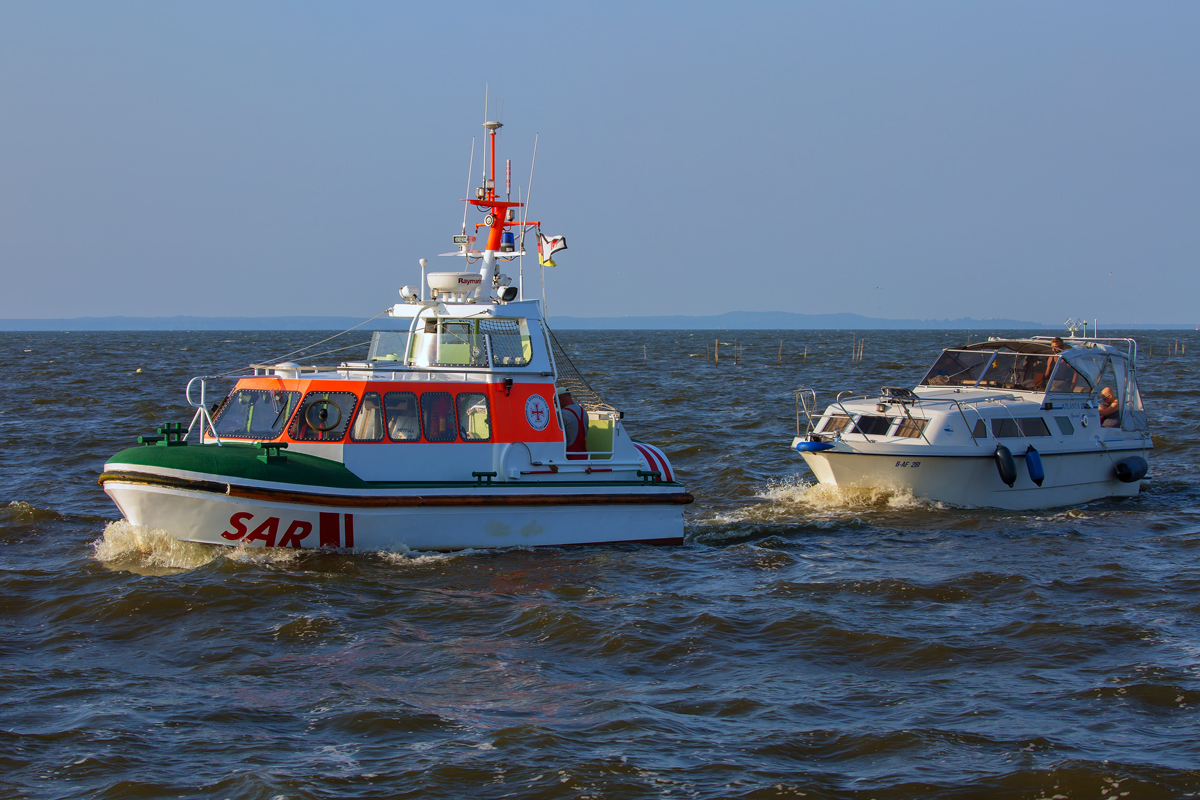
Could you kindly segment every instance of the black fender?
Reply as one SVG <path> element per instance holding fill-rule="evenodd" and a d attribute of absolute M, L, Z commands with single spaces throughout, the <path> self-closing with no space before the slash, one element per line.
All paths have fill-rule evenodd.
<path fill-rule="evenodd" d="M 1124 483 L 1131 483 L 1139 481 L 1146 476 L 1148 469 L 1148 464 L 1146 460 L 1139 456 L 1132 456 L 1124 459 L 1115 465 L 1115 472 L 1118 480 Z"/>
<path fill-rule="evenodd" d="M 998 472 L 1003 482 L 1011 488 L 1015 483 L 1017 475 L 1014 459 L 1010 450 L 1002 444 L 997 444 L 994 458 Z"/>

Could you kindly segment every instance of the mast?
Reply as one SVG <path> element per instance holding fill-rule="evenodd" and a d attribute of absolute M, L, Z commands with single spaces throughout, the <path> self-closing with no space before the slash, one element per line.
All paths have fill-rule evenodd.
<path fill-rule="evenodd" d="M 511 244 L 505 250 L 504 241 L 505 229 L 513 227 L 536 227 L 541 224 L 536 221 L 516 221 L 516 215 L 513 209 L 523 207 L 524 203 L 511 201 L 511 161 L 506 164 L 506 195 L 502 200 L 497 192 L 496 169 L 496 133 L 504 124 L 490 119 L 482 124 L 487 131 L 489 148 L 487 173 L 482 186 L 475 191 L 475 198 L 467 198 L 466 202 L 488 212 L 483 223 L 476 225 L 476 229 L 485 226 L 488 230 L 485 244 L 481 249 L 482 264 L 479 270 L 482 280 L 476 296 L 482 298 L 488 297 L 492 289 L 498 253 L 506 255 L 515 249 Z"/>

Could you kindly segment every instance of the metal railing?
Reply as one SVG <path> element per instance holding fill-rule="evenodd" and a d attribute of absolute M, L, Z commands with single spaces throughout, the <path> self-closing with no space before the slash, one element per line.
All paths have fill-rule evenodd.
<path fill-rule="evenodd" d="M 188 404 L 196 409 L 184 439 L 189 437 L 198 420 L 200 424 L 200 429 L 198 433 L 199 442 L 203 443 L 206 426 L 219 447 L 223 445 L 216 431 L 214 421 L 208 409 L 206 397 L 206 380 L 215 378 L 215 376 L 197 376 L 190 380 L 185 390 L 185 397 Z M 192 399 L 192 387 L 198 380 L 200 384 L 200 396 L 198 402 Z"/>

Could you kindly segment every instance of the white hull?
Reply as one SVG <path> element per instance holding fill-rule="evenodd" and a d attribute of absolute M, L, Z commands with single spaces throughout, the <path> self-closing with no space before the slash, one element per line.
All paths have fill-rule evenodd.
<path fill-rule="evenodd" d="M 961 456 L 879 455 L 860 452 L 849 453 L 828 450 L 801 454 L 819 482 L 850 488 L 889 488 L 918 497 L 962 507 L 984 507 L 1011 510 L 1024 510 L 1062 507 L 1110 497 L 1132 497 L 1140 491 L 1140 481 L 1123 483 L 1115 477 L 1114 462 L 1142 451 L 1053 454 L 1041 453 L 1045 479 L 1040 487 L 1031 480 L 1022 454 L 1014 452 L 1017 478 L 1012 488 L 1003 483 L 992 456 Z"/>
<path fill-rule="evenodd" d="M 512 501 L 494 505 L 419 505 L 380 507 L 347 505 L 353 498 L 338 498 L 338 502 L 325 505 L 318 502 L 278 502 L 131 482 L 107 481 L 104 488 L 130 523 L 166 531 L 179 540 L 226 546 L 388 550 L 403 549 L 444 551 L 475 548 L 554 546 L 597 543 L 630 542 L 681 543 L 683 534 L 683 506 L 664 497 L 664 503 L 615 503 L 519 505 Z"/>

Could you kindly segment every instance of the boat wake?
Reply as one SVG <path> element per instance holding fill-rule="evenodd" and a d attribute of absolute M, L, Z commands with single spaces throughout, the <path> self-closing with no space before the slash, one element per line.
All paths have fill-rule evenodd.
<path fill-rule="evenodd" d="M 267 548 L 253 549 L 203 544 L 178 540 L 165 531 L 131 524 L 123 520 L 108 523 L 101 538 L 92 542 L 94 558 L 107 567 L 147 575 L 164 575 L 193 570 L 220 558 L 243 562 L 287 563 L 297 560 L 301 555 L 295 550 L 284 548 Z"/>
<path fill-rule="evenodd" d="M 850 488 L 817 483 L 795 476 L 770 483 L 754 494 L 759 502 L 694 522 L 689 527 L 689 538 L 694 541 L 711 542 L 782 533 L 781 528 L 793 533 L 797 524 L 823 529 L 869 512 L 924 511 L 947 508 L 942 504 L 913 496 L 910 490 L 879 487 L 867 488 Z"/>
<path fill-rule="evenodd" d="M 909 510 L 943 508 L 942 504 L 922 498 L 914 497 L 910 489 L 882 487 L 856 488 L 817 483 L 794 476 L 784 480 L 770 483 L 754 496 L 768 502 L 739 510 L 744 513 L 791 513 L 798 509 L 808 512 L 830 512 L 874 510 Z"/>
<path fill-rule="evenodd" d="M 809 516 L 814 513 L 835 516 L 872 510 L 883 511 L 925 510 L 933 508 L 943 508 L 942 504 L 913 496 L 910 489 L 882 487 L 856 488 L 822 484 L 795 476 L 783 480 L 771 482 L 754 495 L 763 502 L 742 508 L 723 516 L 719 521 L 782 521 L 793 518 L 798 512 Z"/>

